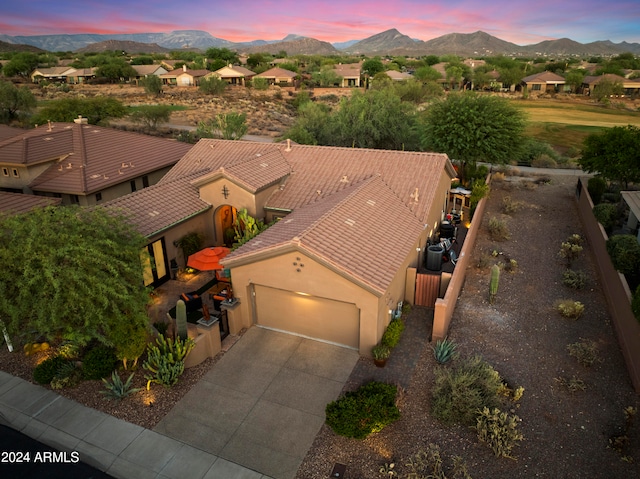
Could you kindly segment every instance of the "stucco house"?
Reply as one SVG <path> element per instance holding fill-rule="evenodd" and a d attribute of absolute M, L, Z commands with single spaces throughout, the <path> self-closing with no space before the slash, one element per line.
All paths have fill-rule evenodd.
<path fill-rule="evenodd" d="M 159 77 L 164 74 L 168 73 L 167 69 L 160 65 L 132 65 L 132 68 L 136 71 L 137 75 L 133 78 L 131 80 L 139 81 L 150 76 L 157 76 Z"/>
<path fill-rule="evenodd" d="M 263 78 L 267 80 L 271 84 L 279 84 L 292 85 L 294 81 L 298 74 L 289 70 L 277 67 L 274 67 L 262 73 L 255 75 L 254 79 L 255 78 Z"/>
<path fill-rule="evenodd" d="M 531 93 L 551 93 L 564 91 L 566 81 L 565 81 L 564 77 L 549 71 L 546 71 L 538 73 L 522 78 L 521 84 L 525 89 Z"/>
<path fill-rule="evenodd" d="M 256 75 L 253 71 L 241 66 L 236 66 L 229 64 L 229 65 L 221 68 L 211 73 L 216 77 L 230 84 L 235 85 L 240 85 L 245 86 L 247 80 L 251 80 Z"/>
<path fill-rule="evenodd" d="M 405 72 L 401 72 L 393 70 L 389 70 L 384 72 L 391 80 L 398 81 L 404 81 L 409 80 L 413 78 L 413 75 L 410 74 Z"/>
<path fill-rule="evenodd" d="M 190 232 L 201 232 L 208 246 L 224 244 L 224 231 L 230 227 L 238 210 L 245 209 L 253 216 L 275 224 L 223 259 L 222 264 L 230 271 L 234 294 L 238 301 L 228 315 L 231 333 L 256 325 L 354 348 L 364 355 L 379 341 L 399 302 L 413 299 L 413 286 L 407 272 L 421 263 L 427 239 L 434 235 L 449 206 L 449 190 L 456 171 L 445 154 L 298 145 L 289 143 L 278 144 L 202 139 L 155 185 L 104 205 L 127 211 L 140 232 L 148 237 L 151 262 L 147 277 L 148 284 L 158 285 L 168 278 L 168 265 L 172 259 L 184 267 L 185 260 L 174 245 L 175 240 Z"/>
<path fill-rule="evenodd" d="M 640 79 L 628 79 L 615 74 L 602 74 L 604 75 L 590 76 L 584 76 L 582 87 L 582 92 L 587 95 L 591 94 L 598 88 L 598 84 L 604 81 L 614 84 L 617 84 L 621 86 L 623 90 L 623 95 L 629 96 L 638 95 L 640 92 Z"/>
<path fill-rule="evenodd" d="M 210 76 L 213 73 L 206 69 L 192 70 L 188 69 L 186 65 L 182 67 L 159 75 L 164 84 L 180 86 L 198 86 L 203 78 Z"/>
<path fill-rule="evenodd" d="M 70 67 L 66 66 L 56 66 L 58 67 L 44 68 L 38 68 L 33 71 L 30 76 L 32 83 L 39 83 L 42 81 L 57 82 L 66 83 L 68 75 L 74 72 L 77 69 Z"/>
<path fill-rule="evenodd" d="M 72 123 L 51 123 L 27 130 L 5 127 L 0 128 L 0 190 L 9 192 L 33 194 L 61 199 L 62 204 L 95 205 L 155 184 L 183 156 L 188 152 L 192 145 L 176 141 L 87 124 L 83 117 Z"/>
<path fill-rule="evenodd" d="M 334 66 L 334 70 L 337 75 L 342 78 L 340 86 L 344 88 L 349 87 L 359 87 L 362 85 L 361 78 L 361 73 L 362 63 L 346 64 L 339 64 Z"/>

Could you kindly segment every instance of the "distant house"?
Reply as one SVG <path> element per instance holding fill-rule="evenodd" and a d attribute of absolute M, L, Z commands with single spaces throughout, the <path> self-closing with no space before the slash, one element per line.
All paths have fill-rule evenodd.
<path fill-rule="evenodd" d="M 135 77 L 130 79 L 138 82 L 146 77 L 153 76 L 157 76 L 159 77 L 164 74 L 168 73 L 167 69 L 160 65 L 132 65 L 132 67 L 137 73 Z"/>
<path fill-rule="evenodd" d="M 68 75 L 76 71 L 76 69 L 71 67 L 65 66 L 57 66 L 59 67 L 43 68 L 38 68 L 33 71 L 30 76 L 33 83 L 40 83 L 41 81 L 58 82 L 66 83 L 68 80 Z"/>
<path fill-rule="evenodd" d="M 71 84 L 81 84 L 85 83 L 90 80 L 96 78 L 97 67 L 93 67 L 91 68 L 79 69 L 75 69 L 67 74 L 67 82 Z"/>
<path fill-rule="evenodd" d="M 586 95 L 591 95 L 598 88 L 598 84 L 603 81 L 607 81 L 614 84 L 618 84 L 622 87 L 623 91 L 622 95 L 628 96 L 632 96 L 640 94 L 640 79 L 631 80 L 615 74 L 602 74 L 604 75 L 592 76 L 588 76 L 584 77 L 582 85 L 582 92 Z"/>
<path fill-rule="evenodd" d="M 155 184 L 193 146 L 181 142 L 86 124 L 84 119 L 79 119 L 74 123 L 53 123 L 28 130 L 0 128 L 0 190 L 18 193 L 29 193 L 61 199 L 62 204 L 78 204 L 84 206 L 98 204 Z"/>
<path fill-rule="evenodd" d="M 391 80 L 398 81 L 404 81 L 412 79 L 414 77 L 410 74 L 405 72 L 400 72 L 393 70 L 389 70 L 384 72 Z"/>
<path fill-rule="evenodd" d="M 298 74 L 289 70 L 284 69 L 275 67 L 254 76 L 254 78 L 263 78 L 267 80 L 271 84 L 288 85 L 292 85 L 294 81 Z"/>
<path fill-rule="evenodd" d="M 246 68 L 239 66 L 229 65 L 224 67 L 213 72 L 213 76 L 214 76 L 232 85 L 240 85 L 245 86 L 247 81 L 252 79 L 256 74 L 250 70 Z"/>
<path fill-rule="evenodd" d="M 565 81 L 564 77 L 549 71 L 545 71 L 531 75 L 530 75 L 522 79 L 521 84 L 525 90 L 531 93 L 556 93 L 565 91 Z"/>
<path fill-rule="evenodd" d="M 360 87 L 362 83 L 361 82 L 361 73 L 362 63 L 357 63 L 353 64 L 339 64 L 334 66 L 334 70 L 337 75 L 342 78 L 340 86 L 344 88 L 349 87 Z"/>
<path fill-rule="evenodd" d="M 231 334 L 254 325 L 358 349 L 362 355 L 369 355 L 372 346 L 378 342 L 401 301 L 413 301 L 413 283 L 409 276 L 423 260 L 427 239 L 436 235 L 440 223 L 449 209 L 451 180 L 457 175 L 446 154 L 297 145 L 289 143 L 277 144 L 202 139 L 184 156 L 160 182 L 149 188 L 117 199 L 104 205 L 125 211 L 141 233 L 148 238 L 152 262 L 147 269 L 148 284 L 159 285 L 169 277 L 168 265 L 173 259 L 183 266 L 186 262 L 173 242 L 190 232 L 199 232 L 205 236 L 205 245 L 222 245 L 238 210 L 245 209 L 253 216 L 275 224 L 228 255 L 221 263 L 230 271 L 236 304 L 228 313 Z"/>
<path fill-rule="evenodd" d="M 201 80 L 211 75 L 213 73 L 205 69 L 193 70 L 187 69 L 186 65 L 182 65 L 184 67 L 159 75 L 164 84 L 179 86 L 198 86 Z"/>

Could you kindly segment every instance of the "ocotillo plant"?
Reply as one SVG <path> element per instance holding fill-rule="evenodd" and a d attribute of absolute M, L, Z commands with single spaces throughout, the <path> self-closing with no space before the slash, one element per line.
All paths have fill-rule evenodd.
<path fill-rule="evenodd" d="M 176 324 L 178 337 L 183 341 L 187 339 L 188 335 L 187 322 L 186 303 L 181 299 L 177 301 L 176 308 Z"/>
<path fill-rule="evenodd" d="M 491 269 L 490 288 L 490 303 L 493 303 L 498 290 L 499 279 L 500 275 L 500 269 L 498 265 L 493 265 Z"/>

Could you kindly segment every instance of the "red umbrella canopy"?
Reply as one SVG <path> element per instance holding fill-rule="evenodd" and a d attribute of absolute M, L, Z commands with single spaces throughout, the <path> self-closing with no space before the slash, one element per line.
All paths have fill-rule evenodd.
<path fill-rule="evenodd" d="M 218 262 L 224 257 L 229 254 L 230 250 L 229 248 L 220 246 L 212 247 L 205 248 L 189 256 L 187 263 L 187 266 L 201 271 L 206 271 L 223 269 L 223 266 Z"/>

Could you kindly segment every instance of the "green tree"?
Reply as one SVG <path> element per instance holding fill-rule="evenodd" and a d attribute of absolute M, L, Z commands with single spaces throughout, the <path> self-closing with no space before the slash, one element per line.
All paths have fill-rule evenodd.
<path fill-rule="evenodd" d="M 578 162 L 582 169 L 587 172 L 599 174 L 602 178 L 624 184 L 626 188 L 630 182 L 640 181 L 640 129 L 632 124 L 625 127 L 619 126 L 607 129 L 601 133 L 591 134 L 585 139 L 581 157 Z"/>
<path fill-rule="evenodd" d="M 313 80 L 321 87 L 331 87 L 338 84 L 342 81 L 342 77 L 337 73 L 333 66 L 328 65 L 321 67 L 320 72 L 316 72 L 312 74 Z"/>
<path fill-rule="evenodd" d="M 162 81 L 157 75 L 150 75 L 141 80 L 141 83 L 145 90 L 145 92 L 151 95 L 160 96 L 163 90 L 163 86 Z"/>
<path fill-rule="evenodd" d="M 17 87 L 10 82 L 4 81 L 0 81 L 0 122 L 5 123 L 9 123 L 31 112 L 36 106 L 36 100 L 27 86 Z"/>
<path fill-rule="evenodd" d="M 245 135 L 248 129 L 246 122 L 246 114 L 234 112 L 223 114 L 219 114 L 212 120 L 204 122 L 200 122 L 197 131 L 198 136 L 202 138 L 222 138 L 226 140 L 239 140 Z"/>
<path fill-rule="evenodd" d="M 439 72 L 430 66 L 424 66 L 417 69 L 414 74 L 415 78 L 424 82 L 432 81 L 434 82 L 439 80 L 443 77 Z"/>
<path fill-rule="evenodd" d="M 624 88 L 623 84 L 619 81 L 612 81 L 607 78 L 603 78 L 594 88 L 591 95 L 599 101 L 605 103 L 609 103 L 610 97 L 622 95 L 624 92 Z"/>
<path fill-rule="evenodd" d="M 108 79 L 113 82 L 117 82 L 136 77 L 137 73 L 133 67 L 121 59 L 117 59 L 98 67 L 96 71 L 96 76 Z"/>
<path fill-rule="evenodd" d="M 422 127 L 422 149 L 446 153 L 453 160 L 461 164 L 461 175 L 464 180 L 464 170 L 467 164 L 475 165 L 479 161 L 502 164 L 507 163 L 519 154 L 523 139 L 525 120 L 524 114 L 505 99 L 493 96 L 482 95 L 471 92 L 449 94 L 446 99 L 435 102 L 426 110 Z"/>
<path fill-rule="evenodd" d="M 298 116 L 294 125 L 285 132 L 284 137 L 288 138 L 300 144 L 317 145 L 329 145 L 333 125 L 330 121 L 329 116 L 329 108 L 323 104 L 311 102 L 306 95 L 307 101 L 300 101 L 298 109 Z M 299 93 L 297 99 L 303 93 Z"/>
<path fill-rule="evenodd" d="M 251 69 L 255 69 L 259 65 L 266 62 L 268 57 L 264 55 L 266 54 L 260 53 L 253 53 L 248 56 L 247 60 L 247 64 Z"/>
<path fill-rule="evenodd" d="M 235 64 L 239 63 L 239 57 L 237 53 L 232 51 L 227 48 L 210 48 L 206 50 L 205 55 L 208 63 L 207 68 L 211 70 L 211 71 L 215 71 L 226 66 L 230 64 Z"/>
<path fill-rule="evenodd" d="M 147 130 L 155 131 L 160 123 L 165 123 L 169 121 L 172 111 L 170 106 L 166 105 L 143 105 L 136 108 L 134 112 L 129 116 L 134 123 L 142 124 Z"/>
<path fill-rule="evenodd" d="M 29 52 L 21 52 L 15 54 L 7 64 L 3 68 L 4 75 L 8 77 L 17 76 L 23 77 L 25 78 L 30 76 L 31 72 L 39 65 L 39 59 L 37 54 Z"/>
<path fill-rule="evenodd" d="M 65 98 L 57 100 L 53 100 L 40 110 L 31 120 L 33 124 L 43 124 L 48 121 L 65 122 L 71 122 L 80 116 L 87 118 L 89 123 L 98 125 L 107 123 L 110 118 L 122 118 L 128 114 L 127 108 L 119 101 L 113 98 L 103 97 L 98 96 L 91 98 Z"/>
<path fill-rule="evenodd" d="M 130 63 L 132 65 L 153 65 L 154 61 L 153 57 L 149 55 L 142 55 L 132 59 Z"/>
<path fill-rule="evenodd" d="M 0 315 L 12 339 L 19 342 L 31 342 L 43 337 L 50 341 L 62 339 L 71 340 L 81 345 L 93 340 L 118 348 L 123 340 L 115 341 L 114 331 L 124 322 L 144 329 L 148 321 L 145 309 L 149 299 L 148 290 L 143 286 L 140 253 L 147 241 L 124 218 L 103 208 L 83 209 L 76 207 L 49 207 L 18 215 L 0 217 L 0 289 Z"/>
<path fill-rule="evenodd" d="M 385 71 L 385 68 L 382 62 L 379 58 L 372 58 L 364 61 L 362 65 L 362 71 L 370 77 L 374 77 L 378 73 Z"/>
<path fill-rule="evenodd" d="M 572 92 L 574 93 L 578 91 L 582 84 L 586 74 L 585 70 L 577 69 L 573 69 L 566 73 L 565 78 L 566 84 L 570 86 Z"/>

